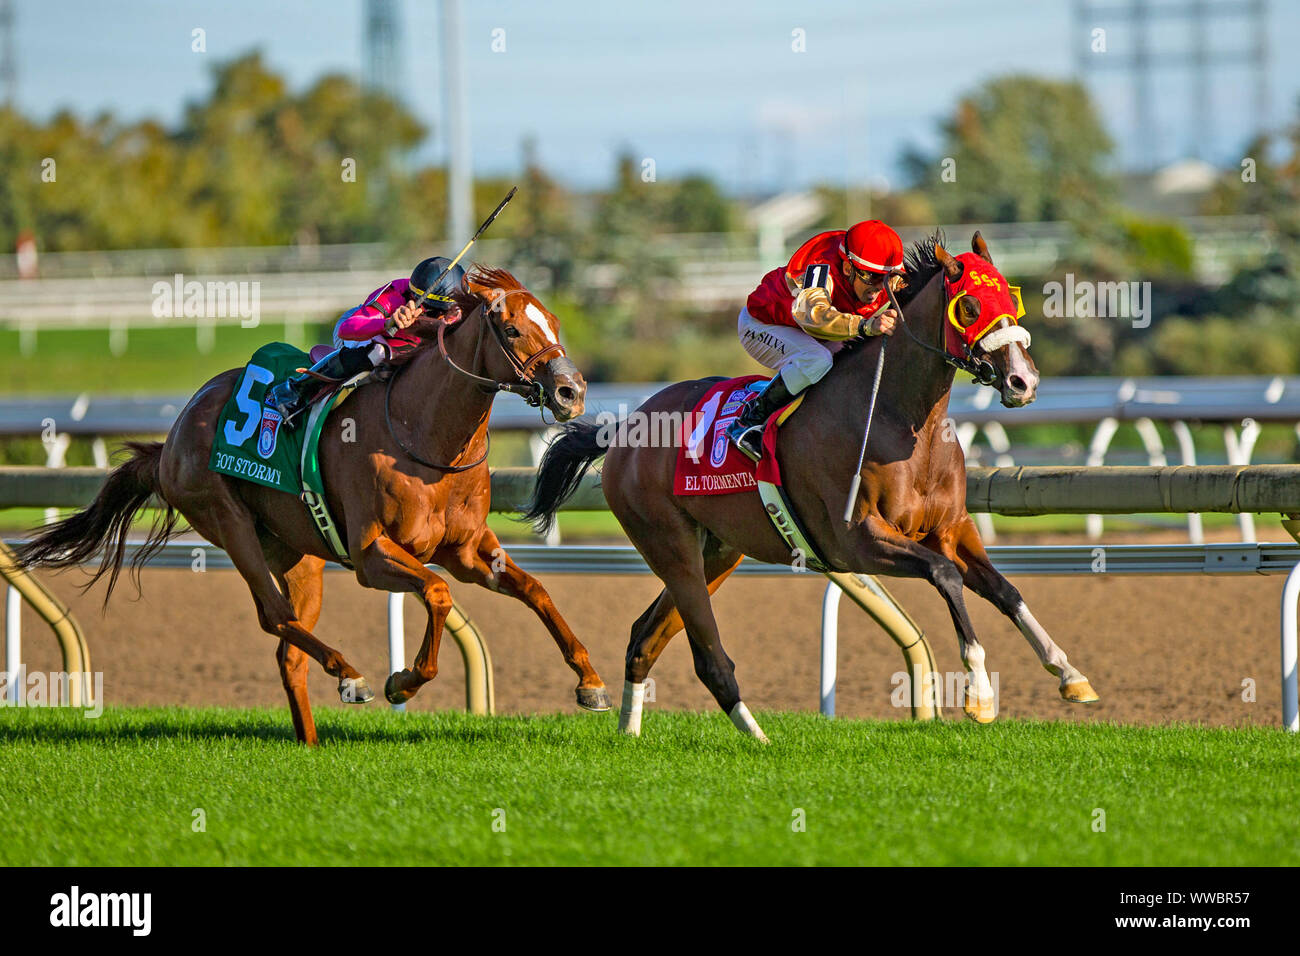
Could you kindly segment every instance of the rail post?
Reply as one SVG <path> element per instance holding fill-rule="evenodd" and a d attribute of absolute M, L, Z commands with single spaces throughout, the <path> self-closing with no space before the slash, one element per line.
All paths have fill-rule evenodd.
<path fill-rule="evenodd" d="M 458 646 L 464 662 L 466 686 L 466 705 L 469 713 L 481 715 L 495 714 L 494 682 L 491 658 L 485 638 L 458 604 L 454 602 L 443 625 Z M 390 593 L 388 603 L 388 630 L 390 665 L 390 674 L 405 668 L 403 593 Z M 394 710 L 405 710 L 405 705 L 393 705 Z"/>
<path fill-rule="evenodd" d="M 827 716 L 834 716 L 839 596 L 845 594 L 883 628 L 902 650 L 908 674 L 913 720 L 940 720 L 937 696 L 939 686 L 932 651 L 923 632 L 896 600 L 876 579 L 868 575 L 834 572 L 826 575 L 830 580 L 823 598 L 821 692 L 821 712 Z"/>
<path fill-rule="evenodd" d="M 1300 563 L 1296 563 L 1288 575 L 1284 586 L 1281 611 L 1281 661 L 1283 726 L 1285 730 L 1300 733 L 1300 676 L 1297 672 L 1297 606 L 1300 601 Z M 1300 543 L 1300 513 L 1286 513 L 1281 523 L 1285 530 Z"/>
<path fill-rule="evenodd" d="M 1297 670 L 1297 605 L 1300 600 L 1300 562 L 1288 574 L 1283 591 L 1281 613 L 1281 633 L 1282 715 L 1283 728 L 1291 733 L 1300 732 L 1300 697 Z"/>
<path fill-rule="evenodd" d="M 62 703 L 74 707 L 93 707 L 93 681 L 90 677 L 90 656 L 83 632 L 67 607 L 34 576 L 19 567 L 12 551 L 0 540 L 0 576 L 26 600 L 36 613 L 51 626 L 60 645 L 64 672 L 67 676 L 68 699 Z"/>
<path fill-rule="evenodd" d="M 5 670 L 8 676 L 7 699 L 10 704 L 17 704 L 21 691 L 17 677 L 20 672 L 22 660 L 21 651 L 21 618 L 22 596 L 15 586 L 9 583 L 6 587 L 5 610 Z"/>
<path fill-rule="evenodd" d="M 458 605 L 454 601 L 445 621 L 445 627 L 460 648 L 465 665 L 467 710 L 472 714 L 491 715 L 495 713 L 494 685 L 491 659 L 487 644 L 482 634 Z"/>
<path fill-rule="evenodd" d="M 405 665 L 403 592 L 389 592 L 387 599 L 387 623 L 389 658 L 389 674 L 401 671 Z M 402 712 L 406 711 L 405 703 L 390 703 L 391 710 Z"/>

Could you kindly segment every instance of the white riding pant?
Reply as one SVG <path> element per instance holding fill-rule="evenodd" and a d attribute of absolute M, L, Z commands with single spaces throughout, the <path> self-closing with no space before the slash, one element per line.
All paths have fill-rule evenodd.
<path fill-rule="evenodd" d="M 763 323 L 752 317 L 746 308 L 741 308 L 738 319 L 738 331 L 742 345 L 748 354 L 762 365 L 779 373 L 791 394 L 797 394 L 821 379 L 831 368 L 834 354 L 841 347 L 840 343 L 821 342 L 801 329 L 794 327 Z"/>

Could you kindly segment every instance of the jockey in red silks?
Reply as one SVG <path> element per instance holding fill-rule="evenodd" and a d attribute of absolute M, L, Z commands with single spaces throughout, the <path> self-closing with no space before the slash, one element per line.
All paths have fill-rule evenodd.
<path fill-rule="evenodd" d="M 460 318 L 460 309 L 452 295 L 461 289 L 465 271 L 458 265 L 448 270 L 451 261 L 444 257 L 434 257 L 419 262 L 409 279 L 399 277 L 371 293 L 362 304 L 343 314 L 335 325 L 333 335 L 335 350 L 311 368 L 311 372 L 332 380 L 344 381 L 362 372 L 371 370 L 401 350 L 418 344 L 419 338 L 406 330 L 422 316 L 437 317 L 453 323 Z M 324 383 L 313 375 L 303 374 L 282 382 L 267 393 L 266 403 L 280 413 L 288 426 L 293 428 L 294 420 Z M 423 297 L 422 305 L 415 304 Z"/>
<path fill-rule="evenodd" d="M 761 457 L 761 433 L 768 418 L 828 372 L 840 343 L 859 337 L 893 333 L 898 315 L 889 305 L 886 280 L 895 290 L 902 285 L 903 245 L 895 230 L 877 220 L 863 221 L 846 230 L 822 232 L 802 244 L 787 264 L 766 274 L 739 314 L 738 330 L 744 349 L 759 363 L 778 372 L 728 429 L 728 435 L 744 454 L 756 461 Z"/>

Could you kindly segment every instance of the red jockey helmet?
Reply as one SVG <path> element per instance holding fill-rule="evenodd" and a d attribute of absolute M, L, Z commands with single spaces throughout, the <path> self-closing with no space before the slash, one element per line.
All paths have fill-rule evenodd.
<path fill-rule="evenodd" d="M 840 251 L 857 270 L 880 274 L 901 273 L 904 268 L 904 253 L 902 241 L 894 230 L 879 220 L 869 220 L 858 223 L 847 230 Z"/>

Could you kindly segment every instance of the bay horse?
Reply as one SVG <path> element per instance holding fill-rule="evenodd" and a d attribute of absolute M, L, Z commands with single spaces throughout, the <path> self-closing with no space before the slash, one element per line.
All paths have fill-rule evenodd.
<path fill-rule="evenodd" d="M 428 624 L 412 668 L 390 675 L 384 689 L 389 702 L 404 702 L 436 675 L 439 643 L 452 598 L 446 581 L 424 565 L 434 563 L 458 578 L 512 596 L 529 606 L 541 619 L 579 679 L 576 694 L 579 706 L 596 712 L 610 709 L 608 694 L 589 657 L 541 584 L 514 564 L 486 524 L 490 503 L 488 414 L 497 391 L 516 391 L 565 422 L 584 411 L 586 383 L 559 343 L 560 321 L 507 270 L 474 266 L 456 298 L 464 316 L 452 325 L 422 319 L 412 326 L 422 343 L 396 360 L 387 383 L 360 387 L 326 419 L 318 451 L 328 503 L 358 580 L 365 587 L 418 594 L 428 611 Z M 86 587 L 107 573 L 109 597 L 121 569 L 132 516 L 155 495 L 165 504 L 135 561 L 135 572 L 173 534 L 179 516 L 207 540 L 225 550 L 250 589 L 262 629 L 280 639 L 276 655 L 297 738 L 308 745 L 318 742 L 307 693 L 308 656 L 338 679 L 341 700 L 361 704 L 374 698 L 366 681 L 339 652 L 312 634 L 320 615 L 324 564 L 333 559 L 304 504 L 293 495 L 208 470 L 208 462 L 218 418 L 244 370 L 235 368 L 215 376 L 190 399 L 163 442 L 128 443 L 133 456 L 114 470 L 90 507 L 41 530 L 17 552 L 24 568 L 78 566 L 104 547 L 101 564 Z"/>
<path fill-rule="evenodd" d="M 846 525 L 845 500 L 858 460 L 865 415 L 883 337 L 860 341 L 840 350 L 828 375 L 811 388 L 778 433 L 776 446 L 784 485 L 811 543 L 834 570 L 926 579 L 942 594 L 952 617 L 968 677 L 963 709 L 976 721 L 993 720 L 995 704 L 980 645 L 963 601 L 963 584 L 993 604 L 1016 624 L 1049 672 L 1058 677 L 1062 698 L 1076 703 L 1098 700 L 1090 684 L 1029 611 L 1016 588 L 992 566 L 965 506 L 966 478 L 964 456 L 947 413 L 955 371 L 949 359 L 972 361 L 947 319 L 948 295 L 943 278 L 957 282 L 965 266 L 943 248 L 941 233 L 910 248 L 899 303 L 904 315 L 888 344 L 859 492 Z M 590 465 L 604 454 L 601 483 L 611 511 L 665 588 L 632 626 L 626 659 L 620 730 L 639 734 L 641 690 L 649 672 L 671 638 L 685 627 L 698 676 L 740 731 L 765 742 L 767 738 L 742 701 L 732 662 L 723 649 L 710 598 L 746 554 L 766 563 L 791 563 L 791 552 L 772 525 L 756 492 L 701 496 L 673 496 L 676 448 L 636 447 L 585 422 L 569 422 L 543 456 L 526 516 L 545 529 Z M 1024 406 L 1034 399 L 1039 378 L 1024 335 L 1001 335 L 1004 345 L 982 355 L 1007 407 Z M 689 415 L 717 378 L 674 383 L 648 399 L 637 412 Z M 972 324 L 979 304 L 965 295 L 955 320 Z M 997 277 L 986 243 L 977 231 L 971 247 Z M 1013 321 L 1003 318 L 994 328 L 1009 328 Z"/>

